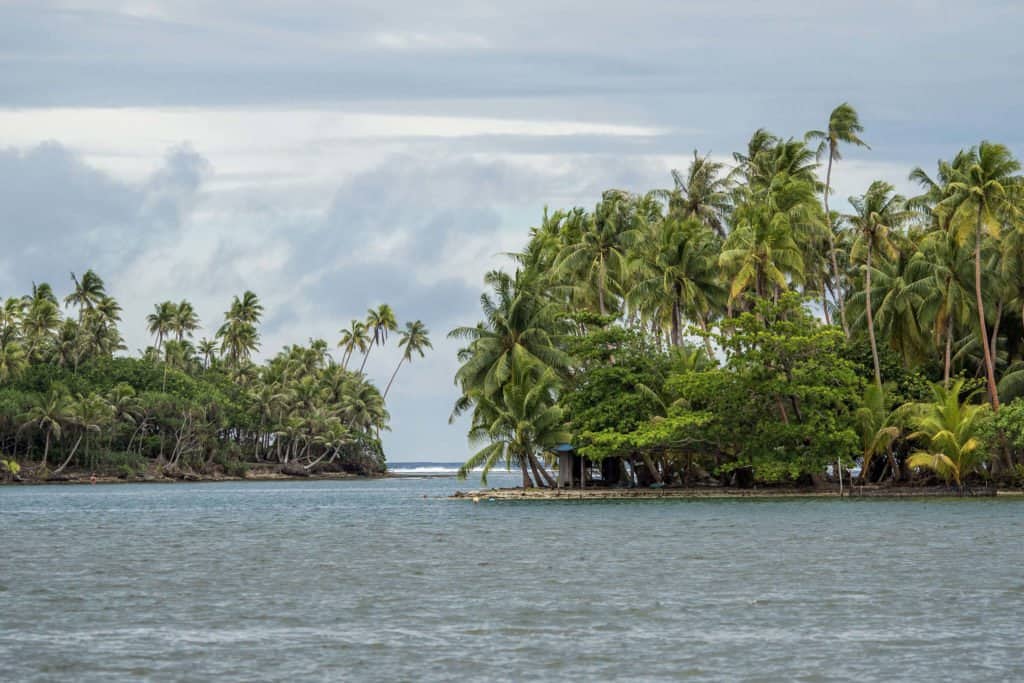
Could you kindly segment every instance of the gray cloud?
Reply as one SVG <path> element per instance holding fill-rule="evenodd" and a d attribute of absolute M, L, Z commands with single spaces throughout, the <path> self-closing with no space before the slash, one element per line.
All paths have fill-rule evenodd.
<path fill-rule="evenodd" d="M 187 146 L 169 150 L 161 168 L 139 185 L 120 181 L 86 163 L 75 152 L 51 141 L 24 151 L 12 149 L 0 150 L 0 233 L 3 237 L 4 247 L 0 260 L 4 285 L 25 287 L 28 281 L 48 280 L 62 283 L 71 269 L 79 272 L 89 267 L 109 269 L 138 254 L 151 245 L 174 238 L 181 226 L 184 215 L 195 200 L 207 162 Z"/>

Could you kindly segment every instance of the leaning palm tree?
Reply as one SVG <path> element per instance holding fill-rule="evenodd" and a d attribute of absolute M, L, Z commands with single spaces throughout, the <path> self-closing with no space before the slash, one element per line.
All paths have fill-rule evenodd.
<path fill-rule="evenodd" d="M 1018 219 L 1020 211 L 1012 198 L 1021 187 L 1021 176 L 1017 175 L 1021 167 L 1007 147 L 983 140 L 979 146 L 968 151 L 965 162 L 949 186 L 951 194 L 936 205 L 935 211 L 949 218 L 960 234 L 973 233 L 975 269 L 975 290 L 979 340 L 982 347 L 990 402 L 996 412 L 999 408 L 999 398 L 984 306 L 982 282 L 982 242 L 986 234 L 998 239 L 1000 225 L 1008 214 Z"/>
<path fill-rule="evenodd" d="M 347 369 L 353 353 L 357 350 L 361 353 L 365 353 L 369 347 L 370 339 L 366 325 L 361 321 L 353 319 L 350 324 L 349 328 L 340 330 L 341 336 L 338 343 L 339 348 L 343 349 L 342 363 L 341 364 L 343 369 Z"/>
<path fill-rule="evenodd" d="M 905 199 L 900 195 L 894 193 L 894 187 L 885 181 L 874 181 L 864 195 L 848 199 L 855 212 L 847 217 L 856 235 L 851 256 L 853 261 L 862 261 L 865 266 L 865 284 L 866 302 L 865 309 L 876 384 L 881 389 L 882 383 L 875 332 L 871 294 L 872 258 L 876 254 L 886 257 L 895 257 L 896 249 L 890 234 L 909 218 L 910 214 L 904 207 Z"/>
<path fill-rule="evenodd" d="M 375 310 L 369 309 L 365 325 L 370 337 L 360 368 L 359 373 L 363 372 L 371 350 L 373 346 L 382 346 L 387 340 L 388 332 L 398 330 L 397 320 L 391 307 L 386 303 L 381 305 Z"/>
<path fill-rule="evenodd" d="M 40 465 L 42 469 L 46 469 L 52 439 L 61 440 L 64 426 L 71 414 L 67 391 L 62 386 L 51 386 L 48 393 L 35 396 L 32 404 L 28 411 L 21 417 L 23 429 L 31 426 L 40 429 L 44 434 L 44 450 Z"/>
<path fill-rule="evenodd" d="M 673 169 L 671 173 L 674 183 L 673 189 L 663 193 L 668 199 L 669 216 L 697 219 L 711 230 L 722 240 L 726 237 L 726 218 L 730 210 L 729 177 L 722 172 L 726 165 L 714 161 L 707 155 L 700 157 L 695 149 L 693 157 L 685 176 Z"/>
<path fill-rule="evenodd" d="M 832 164 L 841 159 L 840 142 L 871 149 L 859 136 L 863 131 L 857 112 L 849 103 L 842 103 L 831 112 L 826 130 L 817 130 L 809 131 L 804 138 L 810 141 L 819 140 L 817 151 L 818 158 L 827 151 L 828 155 L 826 178 L 823 193 L 825 216 L 830 215 L 828 199 L 831 191 Z M 829 240 L 830 259 L 834 281 L 838 284 L 840 279 L 839 269 L 835 250 L 834 239 L 830 233 Z M 850 333 L 846 318 L 843 296 L 837 296 L 843 328 L 848 337 Z"/>
<path fill-rule="evenodd" d="M 500 394 L 484 400 L 488 405 L 489 421 L 475 424 L 469 435 L 472 442 L 487 441 L 486 445 L 470 457 L 458 470 L 457 477 L 464 480 L 473 469 L 481 467 L 481 482 L 486 485 L 488 472 L 503 459 L 508 467 L 518 465 L 522 474 L 523 488 L 530 488 L 534 483 L 538 486 L 554 486 L 555 482 L 540 459 L 559 444 L 569 442 L 571 435 L 565 424 L 565 417 L 560 407 L 555 404 L 555 393 L 560 381 L 550 368 L 543 369 L 539 375 L 526 368 L 518 368 L 513 371 L 512 379 L 504 385 Z M 531 483 L 530 470 L 536 480 Z"/>
<path fill-rule="evenodd" d="M 418 353 L 421 358 L 425 356 L 425 350 L 433 348 L 429 336 L 429 331 L 421 321 L 417 320 L 413 322 L 407 322 L 405 328 L 400 337 L 399 346 L 403 353 L 383 393 L 383 398 L 386 399 L 391 386 L 403 362 L 411 362 L 414 353 Z"/>
<path fill-rule="evenodd" d="M 963 398 L 965 380 L 959 378 L 948 389 L 940 385 L 933 386 L 934 401 L 927 403 L 910 404 L 907 408 L 910 424 L 916 429 L 908 438 L 922 442 L 923 448 L 912 453 L 906 463 L 911 468 L 919 467 L 932 470 L 948 482 L 952 481 L 958 487 L 962 487 L 964 477 L 982 464 L 984 457 L 980 437 L 981 426 L 988 412 L 988 406 L 981 404 L 969 404 L 970 400 L 980 392 L 980 388 L 970 392 Z"/>

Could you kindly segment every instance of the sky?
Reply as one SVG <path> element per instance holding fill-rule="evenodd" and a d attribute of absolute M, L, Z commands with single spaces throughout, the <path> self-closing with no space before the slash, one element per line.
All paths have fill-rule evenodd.
<path fill-rule="evenodd" d="M 787 138 L 825 126 L 830 109 L 847 100 L 858 109 L 871 150 L 851 150 L 834 171 L 837 198 L 862 192 L 878 177 L 909 193 L 908 172 L 985 139 L 1000 141 L 1024 157 L 1021 128 L 1024 3 L 999 1 L 723 2 L 489 1 L 145 0 L 0 0 L 0 296 L 21 295 L 43 280 L 65 294 L 72 273 L 94 268 L 124 307 L 122 332 L 132 353 L 150 344 L 143 319 L 158 300 L 192 300 L 211 337 L 234 295 L 251 288 L 266 305 L 262 355 L 317 337 L 336 343 L 340 328 L 386 301 L 401 321 L 421 319 L 430 329 L 435 351 L 402 369 L 388 399 L 393 424 L 383 441 L 389 461 L 459 460 L 468 454 L 465 422 L 448 425 L 458 344 L 445 338 L 449 329 L 478 321 L 482 275 L 519 247 L 546 207 L 592 206 L 608 187 L 640 191 L 670 186 L 670 169 L 684 169 L 695 149 L 726 161 L 761 126 Z M 382 387 L 400 356 L 393 345 L 372 351 L 366 371 Z"/>

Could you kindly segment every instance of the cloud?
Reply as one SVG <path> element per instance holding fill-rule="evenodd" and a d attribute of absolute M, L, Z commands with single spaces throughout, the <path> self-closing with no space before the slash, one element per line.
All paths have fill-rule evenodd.
<path fill-rule="evenodd" d="M 13 149 L 0 150 L 0 229 L 3 233 L 2 282 L 6 287 L 23 286 L 28 280 L 62 282 L 70 271 L 81 271 L 88 267 L 110 269 L 155 244 L 175 238 L 187 213 L 195 201 L 208 166 L 205 159 L 186 146 L 169 150 L 161 167 L 140 184 L 121 182 L 83 161 L 77 153 L 57 143 L 43 143 L 24 151 Z"/>

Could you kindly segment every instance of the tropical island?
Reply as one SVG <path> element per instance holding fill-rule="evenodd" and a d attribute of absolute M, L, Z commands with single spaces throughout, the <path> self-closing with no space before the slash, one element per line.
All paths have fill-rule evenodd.
<path fill-rule="evenodd" d="M 261 365 L 252 359 L 260 351 L 260 324 L 265 308 L 251 290 L 233 298 L 213 339 L 191 340 L 201 323 L 190 301 L 157 303 L 145 323 L 155 342 L 136 357 L 122 355 L 126 348 L 118 327 L 122 309 L 99 275 L 89 269 L 80 278 L 72 274 L 72 290 L 61 301 L 47 282 L 34 285 L 29 295 L 7 298 L 0 307 L 0 481 L 153 481 L 245 478 L 377 476 L 387 469 L 379 435 L 390 426 L 385 400 L 402 365 L 432 348 L 428 331 L 421 321 L 407 322 L 401 332 L 392 307 L 382 304 L 341 331 L 339 362 L 331 356 L 328 341 L 312 338 L 307 345 L 289 345 Z M 364 372 L 369 355 L 396 333 L 402 354 L 382 393 Z"/>
<path fill-rule="evenodd" d="M 965 491 L 1022 486 L 1024 472 L 1024 188 L 1019 163 L 1004 145 L 985 141 L 939 162 L 934 172 L 915 167 L 909 177 L 920 193 L 906 198 L 881 179 L 849 199 L 849 212 L 838 212 L 830 189 L 848 146 L 867 147 L 856 110 L 845 102 L 830 113 L 825 128 L 786 138 L 759 129 L 729 163 L 696 153 L 685 172 L 672 172 L 672 187 L 640 194 L 608 189 L 593 209 L 546 210 L 522 251 L 510 255 L 515 269 L 488 273 L 480 323 L 452 330 L 450 336 L 463 341 L 455 381 L 461 392 L 452 416 L 469 413 L 474 453 L 458 472 L 460 477 L 501 466 L 521 472 L 523 489 L 593 486 L 624 488 L 708 487 L 935 486 Z"/>

